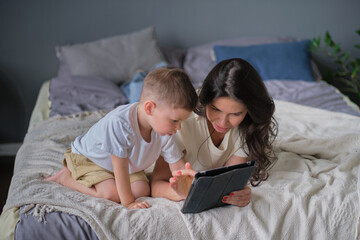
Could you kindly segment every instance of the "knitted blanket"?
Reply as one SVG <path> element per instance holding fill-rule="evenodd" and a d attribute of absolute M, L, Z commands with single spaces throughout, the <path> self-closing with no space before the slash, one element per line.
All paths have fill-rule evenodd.
<path fill-rule="evenodd" d="M 279 133 L 275 145 L 278 161 L 270 171 L 270 178 L 257 187 L 252 187 L 253 196 L 250 204 L 243 208 L 229 206 L 213 209 L 197 214 L 182 214 L 180 210 L 184 202 L 175 202 L 162 198 L 142 198 L 151 204 L 151 208 L 129 210 L 118 204 L 102 199 L 95 198 L 72 190 L 53 182 L 42 180 L 62 169 L 63 154 L 75 137 L 83 133 L 107 113 L 103 111 L 91 112 L 63 117 L 55 117 L 35 125 L 27 134 L 16 158 L 13 177 L 4 211 L 13 206 L 19 207 L 28 204 L 36 204 L 38 217 L 43 219 L 47 211 L 61 211 L 80 216 L 88 223 L 100 239 L 260 239 L 359 239 L 360 151 L 360 118 L 341 113 L 331 112 L 280 101 L 276 101 L 276 118 L 279 124 Z"/>

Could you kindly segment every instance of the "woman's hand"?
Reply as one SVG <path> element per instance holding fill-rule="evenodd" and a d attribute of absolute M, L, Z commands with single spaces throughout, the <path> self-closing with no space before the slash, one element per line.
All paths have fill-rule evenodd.
<path fill-rule="evenodd" d="M 230 194 L 223 197 L 222 202 L 233 205 L 241 207 L 247 206 L 250 202 L 252 196 L 251 189 L 247 184 L 242 190 L 236 191 L 231 192 Z"/>
<path fill-rule="evenodd" d="M 231 192 L 230 194 L 223 197 L 222 202 L 233 205 L 241 207 L 243 207 L 249 204 L 252 196 L 251 189 L 247 184 L 242 190 L 236 191 Z M 229 158 L 230 159 L 226 162 L 225 166 L 229 166 L 237 164 L 244 163 L 248 161 L 248 157 L 241 157 L 234 155 Z"/>

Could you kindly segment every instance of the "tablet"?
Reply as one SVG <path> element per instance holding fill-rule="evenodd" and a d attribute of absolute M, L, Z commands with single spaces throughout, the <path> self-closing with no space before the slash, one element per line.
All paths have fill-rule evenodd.
<path fill-rule="evenodd" d="M 248 162 L 240 164 L 218 168 L 205 171 L 201 171 L 196 174 L 194 178 L 187 197 L 181 210 L 182 213 L 196 213 L 216 207 L 226 206 L 227 204 L 222 202 L 223 196 L 228 195 L 233 191 L 240 190 L 244 188 L 253 172 L 255 168 L 255 161 L 248 161 Z"/>

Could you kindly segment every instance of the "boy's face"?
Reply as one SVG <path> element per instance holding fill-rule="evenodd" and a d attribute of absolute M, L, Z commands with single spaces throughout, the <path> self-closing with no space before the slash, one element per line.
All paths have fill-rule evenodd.
<path fill-rule="evenodd" d="M 177 130 L 180 130 L 181 126 L 181 122 L 188 118 L 191 112 L 191 111 L 188 110 L 183 108 L 174 108 L 166 104 L 162 104 L 155 107 L 154 108 L 151 116 L 152 120 L 152 127 L 155 132 L 162 136 L 175 134 Z"/>

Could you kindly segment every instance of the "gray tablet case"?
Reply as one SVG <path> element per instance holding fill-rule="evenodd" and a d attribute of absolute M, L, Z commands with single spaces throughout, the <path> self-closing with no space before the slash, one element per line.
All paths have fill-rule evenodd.
<path fill-rule="evenodd" d="M 255 161 L 250 161 L 245 163 L 213 169 L 212 170 L 202 171 L 198 172 L 195 176 L 189 191 L 187 198 L 186 197 L 182 210 L 181 208 L 182 213 L 196 213 L 213 208 L 228 205 L 228 204 L 222 202 L 222 197 L 229 194 L 233 191 L 239 190 L 244 188 L 253 172 Z"/>

